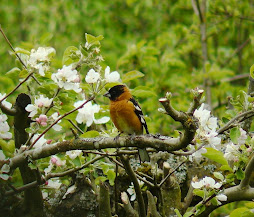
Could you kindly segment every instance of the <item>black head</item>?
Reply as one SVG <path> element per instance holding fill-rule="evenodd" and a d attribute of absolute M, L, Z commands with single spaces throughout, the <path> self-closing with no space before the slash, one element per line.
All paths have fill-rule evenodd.
<path fill-rule="evenodd" d="M 127 87 L 124 85 L 117 85 L 113 87 L 112 87 L 108 92 L 104 94 L 104 96 L 109 98 L 109 99 L 113 101 L 117 100 L 118 97 L 123 93 L 124 93 Z"/>

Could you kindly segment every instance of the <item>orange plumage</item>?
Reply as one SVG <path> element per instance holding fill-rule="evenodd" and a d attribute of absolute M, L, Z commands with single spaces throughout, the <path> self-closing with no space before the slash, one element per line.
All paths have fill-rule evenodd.
<path fill-rule="evenodd" d="M 143 126 L 145 129 L 147 134 L 149 134 L 147 126 L 141 108 L 132 96 L 128 88 L 124 85 L 116 85 L 109 90 L 104 96 L 108 97 L 110 100 L 110 115 L 113 122 L 116 127 L 120 133 L 133 134 L 139 135 L 143 133 Z M 139 149 L 139 153 L 141 161 L 149 161 L 149 156 L 145 149 Z"/>

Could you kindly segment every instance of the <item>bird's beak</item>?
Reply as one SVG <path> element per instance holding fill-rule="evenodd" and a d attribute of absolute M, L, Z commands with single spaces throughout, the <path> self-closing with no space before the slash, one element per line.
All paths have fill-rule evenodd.
<path fill-rule="evenodd" d="M 106 92 L 103 96 L 110 98 L 111 96 L 112 95 L 108 92 Z"/>

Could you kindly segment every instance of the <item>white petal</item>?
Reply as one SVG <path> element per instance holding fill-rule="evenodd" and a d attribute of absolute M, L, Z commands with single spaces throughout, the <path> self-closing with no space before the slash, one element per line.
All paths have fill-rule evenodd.
<path fill-rule="evenodd" d="M 94 119 L 95 124 L 102 124 L 107 123 L 110 119 L 110 118 L 106 116 L 104 117 L 103 117 L 99 119 Z"/>
<path fill-rule="evenodd" d="M 220 194 L 215 197 L 220 201 L 227 201 L 227 196 L 223 194 Z"/>

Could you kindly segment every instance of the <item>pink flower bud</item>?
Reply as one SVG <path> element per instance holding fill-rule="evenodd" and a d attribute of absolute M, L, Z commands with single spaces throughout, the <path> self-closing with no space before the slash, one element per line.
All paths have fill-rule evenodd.
<path fill-rule="evenodd" d="M 51 163 L 56 165 L 57 163 L 57 158 L 53 157 L 51 157 Z"/>
<path fill-rule="evenodd" d="M 44 106 L 45 105 L 41 102 L 40 102 L 36 105 L 40 108 Z"/>
<path fill-rule="evenodd" d="M 46 143 L 48 144 L 51 144 L 52 140 L 50 139 L 49 141 L 48 139 Z"/>
<path fill-rule="evenodd" d="M 38 117 L 40 118 L 36 118 L 36 122 L 43 126 L 46 126 L 47 124 L 47 116 L 42 114 Z"/>

